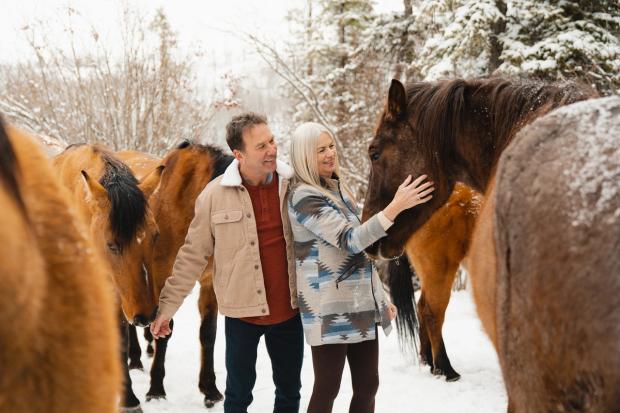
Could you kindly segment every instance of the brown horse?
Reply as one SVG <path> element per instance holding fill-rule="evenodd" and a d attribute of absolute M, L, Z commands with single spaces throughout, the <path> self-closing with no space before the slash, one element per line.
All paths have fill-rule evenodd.
<path fill-rule="evenodd" d="M 449 302 L 456 273 L 468 250 L 474 227 L 481 206 L 482 196 L 462 183 L 457 183 L 447 202 L 437 210 L 425 224 L 409 238 L 404 247 L 405 253 L 396 260 L 390 260 L 388 266 L 382 271 L 394 303 L 399 308 L 399 317 L 396 319 L 400 337 L 404 344 L 415 345 L 415 334 L 419 332 L 421 362 L 429 365 L 433 374 L 445 376 L 447 381 L 457 381 L 460 377 L 451 364 L 443 341 L 442 330 L 446 309 Z M 417 305 L 417 319 L 416 314 L 412 278 L 415 274 L 420 278 L 421 292 Z"/>
<path fill-rule="evenodd" d="M 0 412 L 101 413 L 116 413 L 121 384 L 117 328 L 112 284 L 102 269 L 101 260 L 71 205 L 68 192 L 57 181 L 49 161 L 32 138 L 19 130 L 3 125 L 0 118 L 0 273 L 0 282 L 5 298 L 0 303 Z"/>
<path fill-rule="evenodd" d="M 177 252 L 184 242 L 189 225 L 194 215 L 194 206 L 196 198 L 211 180 L 222 174 L 233 158 L 214 146 L 184 142 L 167 154 L 161 162 L 165 167 L 160 186 L 149 202 L 160 229 L 160 234 L 156 242 L 154 256 L 146 264 L 153 277 L 153 295 L 157 299 L 172 269 Z M 202 360 L 199 381 L 199 389 L 205 395 L 204 400 L 206 407 L 210 407 L 223 398 L 216 385 L 213 361 L 213 355 L 217 324 L 217 305 L 212 285 L 213 261 L 211 261 L 200 280 L 201 287 L 199 302 L 199 310 L 201 315 L 200 338 L 202 350 Z M 151 370 L 151 384 L 146 399 L 165 398 L 166 393 L 163 385 L 165 354 L 169 337 L 156 340 L 155 357 Z M 157 159 L 149 155 L 130 151 L 117 153 L 140 176 L 146 174 L 160 163 Z M 145 330 L 145 336 L 149 339 L 149 334 Z"/>
<path fill-rule="evenodd" d="M 131 387 L 131 381 L 126 363 L 127 357 L 127 322 L 140 326 L 147 326 L 156 312 L 155 305 L 150 292 L 152 283 L 145 265 L 147 256 L 151 255 L 158 232 L 157 226 L 147 204 L 147 200 L 159 184 L 162 168 L 156 170 L 139 183 L 128 167 L 107 150 L 98 146 L 82 144 L 71 146 L 54 158 L 53 164 L 62 183 L 72 192 L 74 203 L 81 217 L 88 226 L 96 247 L 108 265 L 107 269 L 114 280 L 120 299 L 119 317 L 121 323 L 122 357 L 125 374 L 125 391 L 124 404 L 125 410 L 139 411 L 139 402 Z"/>
<path fill-rule="evenodd" d="M 457 180 L 485 193 L 486 201 L 476 226 L 470 253 L 474 297 L 481 320 L 498 353 L 509 398 L 509 412 L 614 412 L 620 402 L 620 360 L 617 349 L 620 338 L 620 284 L 614 274 L 620 273 L 619 193 L 620 155 L 618 148 L 620 99 L 614 98 L 576 104 L 543 117 L 517 135 L 515 131 L 559 106 L 592 97 L 593 93 L 578 87 L 490 79 L 466 81 L 462 80 L 414 84 L 405 89 L 401 83 L 393 80 L 386 108 L 369 151 L 373 166 L 364 214 L 365 219 L 382 208 L 405 175 L 427 173 L 436 186 L 434 201 L 400 215 L 388 236 L 369 248 L 370 255 L 398 256 L 408 240 L 448 198 Z M 581 185 L 580 175 L 586 175 L 592 185 Z"/>

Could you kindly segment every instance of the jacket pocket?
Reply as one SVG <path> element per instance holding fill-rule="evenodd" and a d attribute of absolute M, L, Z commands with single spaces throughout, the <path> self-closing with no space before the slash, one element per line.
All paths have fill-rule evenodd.
<path fill-rule="evenodd" d="M 223 250 L 233 248 L 239 248 L 245 241 L 245 232 L 244 223 L 242 219 L 243 215 L 243 211 L 239 210 L 229 210 L 225 211 L 214 212 L 211 216 L 211 219 L 215 243 L 215 249 Z"/>
<path fill-rule="evenodd" d="M 353 263 L 343 270 L 335 281 L 336 285 L 336 288 L 338 288 L 339 283 L 347 279 L 352 275 L 353 275 L 355 271 L 359 268 L 356 262 L 353 262 Z"/>

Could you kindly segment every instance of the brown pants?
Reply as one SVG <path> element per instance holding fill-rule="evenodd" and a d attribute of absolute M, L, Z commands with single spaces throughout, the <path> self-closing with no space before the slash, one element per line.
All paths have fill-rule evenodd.
<path fill-rule="evenodd" d="M 349 413 L 374 413 L 375 397 L 379 385 L 378 368 L 378 339 L 351 344 L 330 344 L 311 347 L 315 380 L 312 394 L 308 408 L 308 413 L 328 413 L 332 411 L 334 401 L 339 391 L 345 360 L 348 360 L 352 379 L 353 395 L 349 409 Z"/>

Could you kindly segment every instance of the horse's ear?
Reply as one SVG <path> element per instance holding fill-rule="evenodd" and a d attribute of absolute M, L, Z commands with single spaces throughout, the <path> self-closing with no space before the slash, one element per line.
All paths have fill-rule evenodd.
<path fill-rule="evenodd" d="M 147 201 L 153 193 L 157 188 L 160 182 L 163 171 L 165 167 L 164 165 L 160 165 L 152 171 L 146 176 L 143 178 L 139 184 L 139 188 L 143 193 Z"/>
<path fill-rule="evenodd" d="M 105 188 L 98 182 L 91 177 L 86 171 L 82 170 L 81 173 L 88 193 L 90 197 L 93 201 L 102 206 L 108 202 L 108 194 Z"/>
<path fill-rule="evenodd" d="M 400 81 L 396 79 L 392 79 L 391 85 L 389 90 L 388 99 L 387 111 L 389 116 L 394 119 L 400 118 L 406 114 L 407 106 L 407 101 L 406 92 L 404 86 Z"/>

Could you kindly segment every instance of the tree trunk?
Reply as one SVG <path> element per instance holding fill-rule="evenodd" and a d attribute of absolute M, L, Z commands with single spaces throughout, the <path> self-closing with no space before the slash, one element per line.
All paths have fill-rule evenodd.
<path fill-rule="evenodd" d="M 491 74 L 502 64 L 500 57 L 503 50 L 503 46 L 499 40 L 499 35 L 506 31 L 506 17 L 507 7 L 504 0 L 496 0 L 496 6 L 504 17 L 492 25 L 492 33 L 490 37 L 490 47 L 489 60 L 488 73 Z"/>

